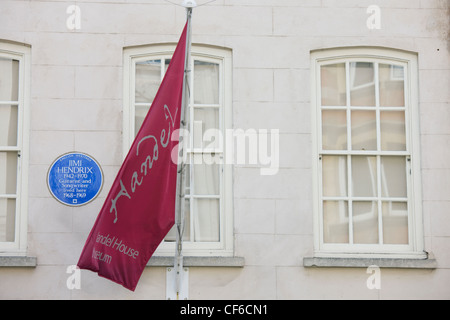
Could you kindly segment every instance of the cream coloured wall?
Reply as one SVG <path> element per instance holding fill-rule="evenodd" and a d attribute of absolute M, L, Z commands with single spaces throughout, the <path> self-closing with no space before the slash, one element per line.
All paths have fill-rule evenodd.
<path fill-rule="evenodd" d="M 280 169 L 276 176 L 260 176 L 259 166 L 235 165 L 233 178 L 235 254 L 245 258 L 244 268 L 190 268 L 189 297 L 195 299 L 448 299 L 450 275 L 450 166 L 449 162 L 450 120 L 450 60 L 448 2 L 443 0 L 313 0 L 219 0 L 206 6 L 194 9 L 193 42 L 231 48 L 233 53 L 233 128 L 280 129 Z M 76 263 L 87 235 L 108 192 L 122 159 L 122 63 L 124 47 L 156 43 L 177 42 L 185 17 L 184 9 L 160 0 L 76 0 L 81 11 L 80 30 L 68 30 L 66 9 L 75 1 L 2 0 L 0 7 L 0 39 L 31 44 L 31 103 L 28 229 L 28 255 L 37 257 L 36 268 L 0 267 L 0 299 L 165 299 L 165 267 L 146 267 L 135 294 L 88 271 L 82 271 L 81 290 L 69 290 L 65 284 L 68 278 L 67 267 Z M 378 46 L 418 52 L 422 190 L 425 249 L 433 253 L 439 266 L 433 270 L 381 269 L 381 289 L 369 290 L 366 284 L 369 275 L 364 268 L 303 268 L 303 258 L 313 255 L 312 159 L 310 81 L 310 50 L 348 46 Z M 74 208 L 61 205 L 49 193 L 45 179 L 49 166 L 59 155 L 74 150 L 88 153 L 100 163 L 105 174 L 105 184 L 100 197 L 86 206 Z M 381 7 L 381 29 L 369 29 L 366 24 L 370 15 L 366 10 L 371 4 Z"/>

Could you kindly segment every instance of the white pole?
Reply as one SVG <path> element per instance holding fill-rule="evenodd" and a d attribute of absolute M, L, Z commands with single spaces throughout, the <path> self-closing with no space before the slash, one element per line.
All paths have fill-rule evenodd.
<path fill-rule="evenodd" d="M 185 197 L 186 183 L 185 174 L 186 164 L 184 163 L 185 153 L 184 147 L 186 146 L 184 139 L 182 144 L 178 143 L 181 150 L 178 167 L 177 201 L 176 212 L 176 250 L 175 254 L 174 267 L 176 274 L 176 285 L 177 301 L 181 290 L 181 276 L 183 273 L 183 262 L 182 247 L 185 219 Z M 187 114 L 190 99 L 189 82 L 191 69 L 190 54 L 192 41 L 191 36 L 192 29 L 191 24 L 192 11 L 196 4 L 194 0 L 187 0 L 182 4 L 186 7 L 187 19 L 186 51 L 185 56 L 185 68 L 182 99 L 181 124 L 182 129 L 185 129 L 186 125 L 186 112 Z"/>

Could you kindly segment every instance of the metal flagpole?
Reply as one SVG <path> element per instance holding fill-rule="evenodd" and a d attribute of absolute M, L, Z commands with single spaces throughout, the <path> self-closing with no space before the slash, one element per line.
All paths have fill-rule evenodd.
<path fill-rule="evenodd" d="M 185 219 L 185 204 L 186 178 L 185 148 L 187 145 L 184 140 L 187 137 L 183 137 L 183 142 L 178 144 L 181 149 L 181 154 L 179 154 L 177 191 L 176 220 L 176 242 L 175 257 L 174 261 L 176 294 L 177 300 L 180 298 L 180 293 L 182 289 L 182 285 L 185 279 L 183 279 L 186 275 L 183 265 L 183 257 L 182 250 Z M 192 39 L 191 38 L 192 29 L 191 24 L 192 11 L 196 4 L 194 0 L 187 0 L 182 5 L 186 7 L 187 19 L 186 51 L 185 58 L 185 67 L 182 100 L 181 120 L 180 128 L 185 129 L 180 131 L 180 139 L 182 138 L 181 134 L 185 131 L 187 125 L 186 121 L 190 97 L 189 81 L 191 70 L 191 55 L 190 55 Z"/>

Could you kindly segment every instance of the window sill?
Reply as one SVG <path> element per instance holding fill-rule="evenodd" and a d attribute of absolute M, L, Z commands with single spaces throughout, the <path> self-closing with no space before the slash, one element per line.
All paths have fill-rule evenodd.
<path fill-rule="evenodd" d="M 314 267 L 331 267 L 340 268 L 338 267 L 347 268 L 366 268 L 370 266 L 377 266 L 381 268 L 396 268 L 419 269 L 437 269 L 437 263 L 434 258 L 420 259 L 386 258 L 347 258 L 325 257 L 305 257 L 303 260 L 303 266 L 307 268 Z"/>
<path fill-rule="evenodd" d="M 183 265 L 186 267 L 240 267 L 238 268 L 244 267 L 245 261 L 244 257 L 201 257 L 187 256 L 183 258 Z M 174 267 L 174 257 L 163 257 L 153 256 L 147 264 L 147 267 Z"/>
<path fill-rule="evenodd" d="M 0 267 L 29 267 L 33 268 L 37 266 L 37 258 L 35 257 L 21 256 L 0 256 Z"/>

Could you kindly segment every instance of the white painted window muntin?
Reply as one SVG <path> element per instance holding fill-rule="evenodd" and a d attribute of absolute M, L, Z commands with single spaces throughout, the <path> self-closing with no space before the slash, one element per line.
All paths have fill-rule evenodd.
<path fill-rule="evenodd" d="M 317 128 L 313 133 L 313 168 L 315 180 L 314 185 L 314 207 L 315 255 L 320 256 L 340 256 L 344 255 L 369 256 L 380 256 L 389 255 L 418 257 L 423 255 L 423 228 L 421 220 L 421 198 L 414 195 L 421 190 L 420 179 L 420 160 L 418 122 L 417 76 L 417 58 L 415 54 L 402 51 L 379 48 L 348 48 L 312 51 L 312 94 L 313 122 Z M 350 158 L 355 155 L 373 155 L 377 157 L 377 167 L 379 171 L 380 156 L 403 156 L 409 159 L 406 164 L 408 193 L 406 198 L 408 202 L 409 245 L 372 245 L 323 243 L 323 220 L 322 203 L 323 199 L 322 170 L 322 164 L 321 157 L 328 155 L 341 155 Z M 404 67 L 404 79 L 405 107 L 379 107 L 379 91 L 376 89 L 376 105 L 372 107 L 358 106 L 350 106 L 348 66 L 350 62 L 363 61 L 396 65 Z M 350 110 L 375 110 L 377 114 L 377 151 L 366 151 L 350 150 L 351 127 L 347 125 L 347 150 L 322 150 L 322 109 L 329 110 L 345 110 L 347 114 L 347 124 L 349 124 Z M 320 67 L 325 64 L 346 63 L 346 106 L 321 106 L 320 90 L 321 86 Z M 379 118 L 380 112 L 385 109 L 391 111 L 405 110 L 406 150 L 401 152 L 393 151 L 380 151 L 380 125 Z M 356 199 L 368 201 L 377 200 L 380 204 L 383 198 L 377 197 L 364 197 Z M 405 198 L 389 198 L 389 200 L 405 201 Z M 351 199 L 347 197 L 336 197 L 335 200 Z M 375 76 L 376 87 L 379 85 L 377 74 Z M 350 163 L 347 163 L 347 170 L 351 170 Z M 380 182 L 377 180 L 378 188 L 382 188 Z M 349 233 L 353 224 L 349 223 Z M 351 184 L 351 178 L 347 183 Z M 347 190 L 351 190 L 350 184 Z M 380 175 L 376 178 L 380 180 Z M 379 208 L 379 212 L 383 209 Z"/>
<path fill-rule="evenodd" d="M 18 107 L 17 120 L 17 142 L 15 146 L 0 146 L 0 152 L 16 152 L 18 157 L 17 164 L 17 173 L 16 192 L 13 194 L 1 194 L 0 199 L 15 199 L 15 208 L 14 241 L 0 242 L 0 255 L 7 255 L 12 256 L 17 255 L 21 256 L 26 255 L 27 243 L 27 231 L 28 175 L 28 171 L 29 127 L 29 106 L 30 76 L 31 62 L 30 58 L 31 52 L 31 48 L 25 45 L 8 42 L 0 42 L 0 57 L 19 61 L 18 94 L 18 101 L 1 101 L 0 106 L 11 105 Z"/>

